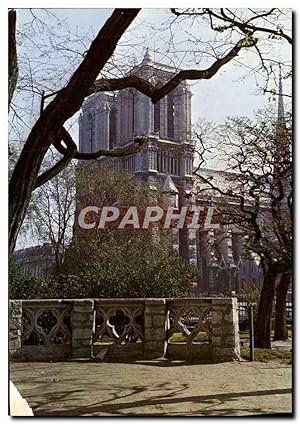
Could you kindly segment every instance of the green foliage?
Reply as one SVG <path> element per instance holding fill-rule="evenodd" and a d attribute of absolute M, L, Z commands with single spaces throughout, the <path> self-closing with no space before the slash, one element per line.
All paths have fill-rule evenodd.
<path fill-rule="evenodd" d="M 278 349 L 265 349 L 255 348 L 254 351 L 254 360 L 256 361 L 263 362 L 267 362 L 271 360 L 278 359 L 287 360 L 291 361 L 292 357 L 292 353 L 291 352 Z M 248 360 L 250 359 L 250 349 L 248 348 L 241 348 L 241 357 Z"/>
<path fill-rule="evenodd" d="M 251 34 L 248 35 L 238 43 L 240 47 L 251 47 L 257 44 L 258 38 L 256 37 Z"/>
<path fill-rule="evenodd" d="M 255 303 L 258 305 L 260 299 L 261 289 L 258 285 L 257 282 L 252 282 L 248 281 L 247 283 L 246 281 L 242 283 L 240 294 L 238 296 L 238 300 L 242 302 Z"/>
<path fill-rule="evenodd" d="M 186 338 L 184 337 L 182 333 L 180 333 L 176 332 L 178 333 L 173 333 L 170 339 L 171 342 L 174 343 L 179 343 L 186 342 Z M 200 331 L 197 335 L 194 340 L 197 342 L 203 342 L 208 340 L 208 336 L 206 332 L 202 331 Z"/>
<path fill-rule="evenodd" d="M 248 304 L 252 303 L 253 305 L 254 318 L 254 322 L 256 322 L 257 316 L 258 307 L 260 299 L 261 291 L 261 287 L 256 283 L 258 282 L 243 281 L 241 286 L 241 290 L 238 296 L 238 301 L 241 302 L 247 302 Z M 245 320 L 240 322 L 240 330 L 249 329 L 250 325 L 250 322 L 249 317 Z"/>
<path fill-rule="evenodd" d="M 174 257 L 171 244 L 171 231 L 158 228 L 134 230 L 128 229 L 109 229 L 82 230 L 78 229 L 65 254 L 65 258 L 58 274 L 47 278 L 45 284 L 45 278 L 39 277 L 13 278 L 15 288 L 10 297 L 27 298 L 63 298 L 108 297 L 179 297 L 191 295 L 192 282 L 196 281 L 198 271 L 196 267 L 181 257 Z M 79 191 L 85 193 L 83 205 L 109 206 L 118 202 L 118 206 L 128 206 L 135 205 L 142 208 L 152 203 L 157 204 L 162 204 L 161 193 L 157 190 L 154 198 L 148 187 L 142 185 L 138 188 L 134 177 L 127 174 L 118 175 L 109 167 L 95 170 L 97 163 L 87 167 L 81 167 L 77 173 L 77 186 Z M 23 295 L 24 280 L 27 290 Z"/>
<path fill-rule="evenodd" d="M 84 289 L 89 297 L 177 297 L 190 295 L 192 282 L 196 280 L 197 269 L 182 258 L 174 257 L 171 253 L 171 237 L 170 230 L 156 229 L 135 230 L 127 229 L 97 229 L 83 232 L 79 230 L 77 235 L 67 250 L 64 263 L 60 274 L 84 281 Z M 99 206 L 109 206 L 117 203 L 119 207 L 133 205 L 143 208 L 151 204 L 163 204 L 162 192 L 158 189 L 153 193 L 147 185 L 137 186 L 136 178 L 126 173 L 116 174 L 111 166 L 99 169 L 91 174 L 91 169 L 99 164 L 95 163 L 92 167 L 82 167 L 78 172 L 78 187 L 84 194 L 84 201 Z"/>
<path fill-rule="evenodd" d="M 112 256 L 111 261 L 100 262 L 84 269 L 79 267 L 71 274 L 60 274 L 53 276 L 32 275 L 23 273 L 18 266 L 13 265 L 10 270 L 10 299 L 17 299 L 75 298 L 98 297 L 106 298 L 115 297 L 179 297 L 191 295 L 191 284 L 196 279 L 197 269 L 182 258 L 162 258 L 156 254 L 152 255 L 148 253 L 141 255 L 138 261 L 127 262 L 120 256 Z"/>
<path fill-rule="evenodd" d="M 84 281 L 84 288 L 85 296 L 94 297 L 174 297 L 187 296 L 191 294 L 191 283 L 196 280 L 197 269 L 187 261 L 179 257 L 169 256 L 166 247 L 166 240 L 161 240 L 158 244 L 149 232 L 125 230 L 121 236 L 122 240 L 117 238 L 119 230 L 106 234 L 107 238 L 103 241 L 103 234 L 99 241 L 97 236 L 74 240 L 67 253 L 60 277 L 64 279 L 67 275 L 75 280 Z"/>
<path fill-rule="evenodd" d="M 28 274 L 23 272 L 19 265 L 12 263 L 11 262 L 9 270 L 9 293 L 11 299 L 28 299 L 48 297 L 52 297 L 49 291 L 49 287 L 48 282 L 46 277 L 42 275 L 34 275 Z M 49 293 L 49 296 L 46 295 Z"/>
<path fill-rule="evenodd" d="M 254 322 L 256 322 L 258 309 L 259 304 L 261 295 L 261 287 L 255 282 L 243 282 L 242 284 L 241 291 L 238 296 L 238 301 L 242 302 L 253 303 L 254 305 L 253 312 L 254 310 Z M 275 301 L 274 299 L 273 304 L 272 318 L 275 318 Z M 246 322 L 247 326 L 249 326 L 249 322 Z"/>

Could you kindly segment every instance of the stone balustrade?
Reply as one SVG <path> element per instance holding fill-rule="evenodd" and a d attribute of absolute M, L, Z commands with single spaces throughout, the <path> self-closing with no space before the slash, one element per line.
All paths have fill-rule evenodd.
<path fill-rule="evenodd" d="M 23 361 L 59 361 L 73 359 L 118 359 L 122 360 L 165 357 L 175 359 L 189 359 L 221 361 L 230 361 L 239 358 L 238 310 L 236 298 L 195 298 L 135 299 L 79 299 L 57 300 L 10 300 L 10 351 L 12 359 Z"/>

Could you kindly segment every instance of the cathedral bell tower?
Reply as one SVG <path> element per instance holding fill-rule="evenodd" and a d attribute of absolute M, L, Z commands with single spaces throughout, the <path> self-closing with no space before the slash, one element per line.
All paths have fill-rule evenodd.
<path fill-rule="evenodd" d="M 140 135 L 147 136 L 140 152 L 134 155 L 116 158 L 99 158 L 99 166 L 108 161 L 113 162 L 117 172 L 125 171 L 136 176 L 138 183 L 147 183 L 152 187 L 164 186 L 166 179 L 170 178 L 175 187 L 179 192 L 179 204 L 184 203 L 182 197 L 185 193 L 186 187 L 192 185 L 193 161 L 193 146 L 191 138 L 191 100 L 192 94 L 188 84 L 184 81 L 173 90 L 155 104 L 153 104 L 151 99 L 134 88 L 126 88 L 116 93 L 102 92 L 96 93 L 88 97 L 84 102 L 79 120 L 79 138 L 80 152 L 93 152 L 99 149 L 109 150 L 117 147 L 130 145 L 136 136 Z M 171 79 L 178 70 L 165 64 L 154 62 L 147 47 L 142 61 L 131 70 L 129 74 L 138 76 L 149 81 L 154 85 L 161 86 Z M 187 241 L 186 246 L 187 251 L 183 256 L 189 258 L 189 245 Z"/>

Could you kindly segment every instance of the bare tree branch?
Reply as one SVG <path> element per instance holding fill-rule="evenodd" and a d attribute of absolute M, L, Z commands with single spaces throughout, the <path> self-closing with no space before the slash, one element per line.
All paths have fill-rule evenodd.
<path fill-rule="evenodd" d="M 211 28 L 216 31 L 224 30 L 228 29 L 237 28 L 245 34 L 249 33 L 249 31 L 253 33 L 257 31 L 260 32 L 264 32 L 274 36 L 279 36 L 287 40 L 289 44 L 293 44 L 292 37 L 282 31 L 282 29 L 269 28 L 263 27 L 259 25 L 253 24 L 253 21 L 262 18 L 266 17 L 272 14 L 277 8 L 273 8 L 261 14 L 257 13 L 253 16 L 247 20 L 243 21 L 237 19 L 236 15 L 233 14 L 234 18 L 231 17 L 226 14 L 224 8 L 220 8 L 220 14 L 211 9 L 207 8 L 201 9 L 187 9 L 183 11 L 179 11 L 175 8 L 171 8 L 171 12 L 178 17 L 181 16 L 203 16 L 207 15 L 210 19 L 211 23 Z M 212 17 L 224 22 L 230 24 L 222 28 L 214 26 L 212 22 Z"/>
<path fill-rule="evenodd" d="M 211 66 L 206 69 L 202 70 L 191 69 L 187 70 L 181 70 L 165 84 L 162 87 L 158 88 L 149 82 L 135 75 L 128 76 L 128 77 L 112 79 L 100 79 L 95 82 L 88 92 L 91 94 L 100 91 L 112 91 L 119 90 L 130 87 L 134 88 L 152 99 L 153 104 L 157 102 L 178 86 L 183 80 L 193 80 L 210 79 L 218 72 L 220 68 L 230 62 L 233 58 L 237 56 L 242 48 L 252 47 L 256 45 L 257 40 L 251 37 L 247 37 L 242 39 L 223 57 L 215 61 Z"/>
<path fill-rule="evenodd" d="M 55 139 L 53 143 L 54 146 L 63 157 L 51 168 L 38 176 L 34 188 L 35 189 L 41 186 L 58 174 L 69 164 L 72 159 L 85 160 L 93 160 L 103 156 L 112 157 L 121 157 L 131 155 L 139 152 L 144 142 L 147 138 L 142 136 L 136 137 L 133 142 L 129 145 L 111 150 L 103 150 L 101 149 L 95 152 L 89 153 L 82 153 L 78 151 L 76 144 L 67 130 L 63 127 Z M 64 142 L 66 147 L 61 143 Z"/>
<path fill-rule="evenodd" d="M 61 141 L 64 141 L 68 148 L 64 148 L 63 157 L 51 168 L 40 175 L 38 177 L 35 184 L 34 189 L 38 188 L 57 175 L 67 166 L 74 157 L 77 151 L 77 147 L 75 143 L 69 133 L 63 128 L 56 137 L 53 144 L 56 146 L 61 145 Z"/>
<path fill-rule="evenodd" d="M 139 12 L 139 9 L 116 9 L 104 25 L 92 43 L 83 60 L 71 78 L 64 90 L 60 91 L 50 104 L 44 110 L 32 129 L 23 148 L 12 175 L 9 188 L 10 204 L 9 218 L 10 222 L 10 231 L 9 240 L 10 252 L 14 249 L 16 238 L 27 209 L 43 159 L 54 139 L 66 121 L 78 111 L 84 99 L 89 93 L 89 89 L 113 53 L 120 39 Z"/>
<path fill-rule="evenodd" d="M 18 75 L 18 61 L 17 57 L 16 38 L 16 11 L 12 9 L 8 13 L 8 32 L 9 54 L 9 76 L 8 99 L 8 105 L 10 105 L 11 100 L 17 83 Z"/>

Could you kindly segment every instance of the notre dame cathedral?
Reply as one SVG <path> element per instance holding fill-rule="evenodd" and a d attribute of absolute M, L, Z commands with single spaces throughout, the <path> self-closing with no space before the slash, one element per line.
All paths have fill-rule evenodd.
<path fill-rule="evenodd" d="M 192 93 L 187 82 L 182 82 L 179 86 L 154 105 L 149 97 L 132 88 L 123 89 L 117 93 L 103 92 L 96 93 L 87 98 L 83 104 L 79 120 L 79 144 L 81 152 L 94 152 L 100 149 L 108 150 L 132 144 L 136 135 L 143 135 L 147 137 L 140 152 L 130 156 L 111 158 L 100 158 L 99 162 L 113 162 L 117 172 L 126 171 L 134 175 L 138 182 L 147 183 L 154 190 L 161 185 L 171 206 L 176 205 L 180 207 L 191 204 L 204 205 L 204 199 L 192 191 L 199 182 L 193 174 L 194 147 L 191 135 L 191 101 Z M 242 280 L 260 283 L 262 272 L 254 260 L 243 258 L 241 239 L 231 228 L 180 230 L 174 240 L 174 251 L 196 265 L 199 271 L 198 293 L 215 293 L 230 290 L 239 292 Z M 141 75 L 152 83 L 157 84 L 167 81 L 174 75 L 174 68 L 153 61 L 147 48 L 143 61 L 132 69 L 131 74 Z M 213 176 L 221 183 L 235 177 L 228 172 L 202 169 L 199 171 L 206 177 Z"/>

